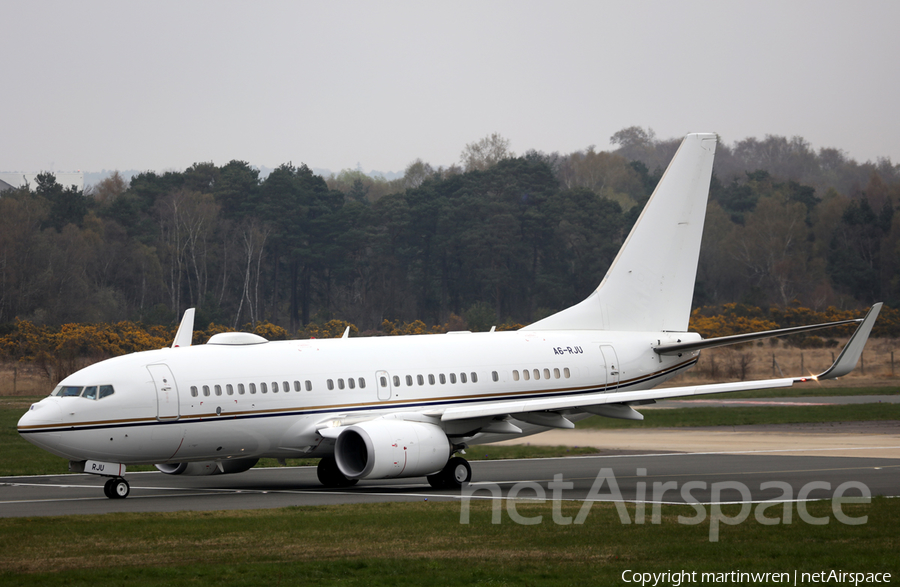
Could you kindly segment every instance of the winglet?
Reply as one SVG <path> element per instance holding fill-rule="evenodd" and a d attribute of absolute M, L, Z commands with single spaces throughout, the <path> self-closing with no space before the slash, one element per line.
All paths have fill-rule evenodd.
<path fill-rule="evenodd" d="M 187 347 L 191 345 L 193 334 L 193 330 L 195 310 L 194 308 L 188 308 L 185 312 L 176 334 L 172 347 L 172 348 Z"/>
<path fill-rule="evenodd" d="M 798 378 L 795 382 L 806 381 L 810 379 L 821 380 L 838 378 L 851 372 L 855 367 L 861 356 L 862 352 L 883 304 L 880 302 L 873 305 L 832 366 L 821 374 L 812 378 Z"/>

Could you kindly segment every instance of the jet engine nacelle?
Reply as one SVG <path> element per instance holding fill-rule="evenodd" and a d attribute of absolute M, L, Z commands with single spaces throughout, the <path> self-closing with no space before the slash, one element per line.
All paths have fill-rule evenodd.
<path fill-rule="evenodd" d="M 160 471 L 166 474 L 175 475 L 196 476 L 241 473 L 253 467 L 258 461 L 258 459 L 248 458 L 234 460 L 189 462 L 165 464 L 156 464 L 155 467 Z"/>
<path fill-rule="evenodd" d="M 431 474 L 440 471 L 448 461 L 451 447 L 447 436 L 439 426 L 427 423 L 396 420 L 374 420 L 347 427 L 338 437 L 335 444 L 335 457 L 339 470 L 349 479 L 376 479 L 419 476 Z"/>

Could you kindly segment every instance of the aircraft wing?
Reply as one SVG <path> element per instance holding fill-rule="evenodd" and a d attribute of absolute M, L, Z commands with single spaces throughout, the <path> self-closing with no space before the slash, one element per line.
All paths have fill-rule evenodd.
<path fill-rule="evenodd" d="M 639 414 L 630 409 L 629 404 L 649 403 L 653 400 L 760 389 L 785 388 L 799 382 L 837 378 L 851 372 L 856 366 L 882 305 L 877 302 L 869 311 L 832 366 L 817 376 L 675 387 L 623 392 L 600 392 L 586 395 L 551 398 L 500 401 L 479 405 L 454 407 L 446 409 L 440 416 L 443 421 L 510 415 L 514 417 L 523 414 L 528 418 L 528 414 L 564 410 L 578 410 L 639 420 Z"/>
<path fill-rule="evenodd" d="M 587 395 L 515 401 L 502 401 L 478 406 L 447 408 L 440 417 L 444 421 L 490 416 L 511 415 L 532 412 L 561 410 L 610 404 L 624 404 L 645 402 L 652 400 L 707 394 L 774 388 L 791 387 L 796 380 L 792 378 L 784 378 L 760 381 L 688 386 L 624 392 L 605 393 L 601 392 Z"/>

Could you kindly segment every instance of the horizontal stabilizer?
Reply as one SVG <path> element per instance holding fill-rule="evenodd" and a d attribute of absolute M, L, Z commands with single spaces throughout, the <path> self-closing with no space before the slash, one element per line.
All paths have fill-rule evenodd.
<path fill-rule="evenodd" d="M 743 343 L 766 338 L 785 336 L 815 330 L 863 322 L 861 318 L 841 321 L 773 330 L 769 331 L 750 333 L 705 339 L 694 342 L 663 345 L 653 348 L 656 353 L 662 355 L 676 355 L 688 352 Z"/>

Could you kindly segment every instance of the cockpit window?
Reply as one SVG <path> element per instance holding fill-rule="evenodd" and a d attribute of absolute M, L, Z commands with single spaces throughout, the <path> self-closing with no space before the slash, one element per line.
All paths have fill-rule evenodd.
<path fill-rule="evenodd" d="M 59 386 L 52 391 L 50 396 L 65 397 L 81 397 L 92 400 L 102 399 L 106 397 L 114 394 L 114 388 L 110 385 L 103 385 L 101 386 L 88 386 L 84 387 L 78 386 Z"/>
<path fill-rule="evenodd" d="M 83 387 L 69 386 L 59 386 L 54 394 L 60 397 L 75 397 L 81 395 Z"/>

